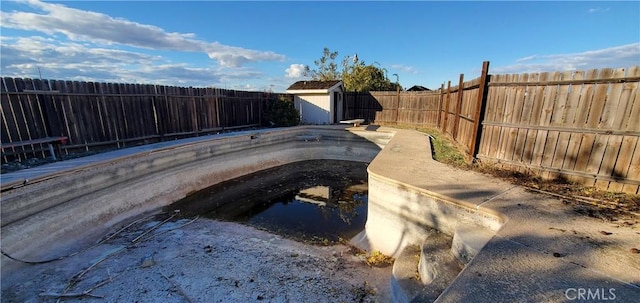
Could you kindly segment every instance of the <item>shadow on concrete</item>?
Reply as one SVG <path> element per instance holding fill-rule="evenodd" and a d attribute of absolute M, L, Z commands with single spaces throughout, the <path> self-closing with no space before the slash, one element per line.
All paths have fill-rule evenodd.
<path fill-rule="evenodd" d="M 381 127 L 378 125 L 367 125 L 365 129 L 367 131 L 376 131 Z"/>
<path fill-rule="evenodd" d="M 591 269 L 591 265 L 581 259 L 596 258 L 602 245 L 607 245 L 607 241 L 596 241 L 590 244 L 576 246 L 564 245 L 562 250 L 552 252 L 541 247 L 548 247 L 548 243 L 559 240 L 554 237 L 541 236 L 536 234 L 525 234 L 514 237 L 494 237 L 466 267 L 463 272 L 440 297 L 436 302 L 542 302 L 597 301 L 634 302 L 640 297 L 640 277 L 626 283 Z M 631 266 L 629 270 L 640 270 Z"/>
<path fill-rule="evenodd" d="M 445 196 L 449 198 L 466 201 L 477 205 L 508 190 L 510 188 L 501 187 L 481 189 L 480 190 L 476 184 L 469 185 L 450 183 L 451 184 L 432 185 L 430 184 L 419 184 L 420 187 Z"/>

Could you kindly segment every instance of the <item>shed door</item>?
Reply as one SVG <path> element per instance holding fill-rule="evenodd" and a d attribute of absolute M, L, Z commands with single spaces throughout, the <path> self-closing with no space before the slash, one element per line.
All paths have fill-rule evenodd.
<path fill-rule="evenodd" d="M 332 101 L 333 99 L 333 107 L 332 105 L 333 113 L 333 123 L 339 123 L 340 120 L 342 120 L 342 103 L 340 99 L 340 95 L 338 91 L 334 91 Z"/>

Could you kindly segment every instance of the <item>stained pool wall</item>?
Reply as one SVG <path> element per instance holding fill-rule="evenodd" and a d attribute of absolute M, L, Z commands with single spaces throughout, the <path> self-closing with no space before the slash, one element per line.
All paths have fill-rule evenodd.
<path fill-rule="evenodd" d="M 318 159 L 328 159 L 370 162 L 394 134 L 390 132 L 370 131 L 346 131 L 344 126 L 311 127 L 303 126 L 292 128 L 243 132 L 233 136 L 216 137 L 195 143 L 173 145 L 75 171 L 71 174 L 58 175 L 54 178 L 7 192 L 2 194 L 2 247 L 4 251 L 22 259 L 37 260 L 58 254 L 77 239 L 93 238 L 104 233 L 109 227 L 130 217 L 162 207 L 209 186 L 258 171 L 298 161 Z M 19 264 L 2 257 L 2 273 L 16 269 Z"/>

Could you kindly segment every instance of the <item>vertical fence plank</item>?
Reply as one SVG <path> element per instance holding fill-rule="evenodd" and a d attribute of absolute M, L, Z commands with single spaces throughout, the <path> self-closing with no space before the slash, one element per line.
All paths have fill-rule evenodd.
<path fill-rule="evenodd" d="M 569 89 L 569 94 L 567 98 L 565 119 L 566 123 L 564 125 L 571 128 L 578 128 L 576 116 L 579 115 L 578 108 L 580 105 L 580 98 L 583 92 L 583 84 L 572 84 Z M 563 162 L 562 169 L 567 170 L 573 170 L 575 166 L 577 159 L 576 155 L 579 153 L 580 143 L 582 140 L 582 134 L 573 132 L 569 133 L 569 138 L 567 150 L 565 158 Z M 584 80 L 585 74 L 583 71 L 576 71 L 573 75 L 573 80 Z M 572 180 L 571 176 L 566 177 L 570 180 Z"/>
<path fill-rule="evenodd" d="M 636 141 L 636 145 L 634 149 L 633 155 L 631 157 L 631 162 L 628 169 L 627 174 L 627 178 L 633 180 L 640 180 L 640 137 Z M 633 184 L 624 184 L 622 190 L 623 192 L 630 193 L 640 194 L 640 186 Z"/>
<path fill-rule="evenodd" d="M 439 97 L 438 107 L 437 116 L 437 128 L 440 129 L 441 129 L 443 125 L 442 122 L 442 114 L 444 98 L 445 92 L 444 87 L 444 83 L 442 83 L 440 88 Z"/>
<path fill-rule="evenodd" d="M 542 115 L 545 107 L 545 97 L 548 93 L 547 89 L 547 85 L 537 85 L 535 89 L 535 96 L 534 103 L 532 106 L 532 115 L 529 123 L 532 125 L 544 126 L 545 122 Z M 544 154 L 545 144 L 547 135 L 547 131 L 542 129 L 537 129 L 533 145 L 533 153 L 531 163 L 532 167 L 537 167 L 541 166 Z M 539 81 L 544 82 L 548 80 L 550 76 L 548 72 L 544 72 L 539 75 Z M 541 173 L 538 170 L 537 173 Z"/>
<path fill-rule="evenodd" d="M 13 109 L 13 104 L 15 99 L 11 97 L 17 97 L 17 95 L 11 95 L 8 93 L 17 92 L 17 90 L 14 79 L 10 78 L 3 78 L 3 90 L 1 107 L 2 111 L 2 117 L 3 127 L 6 128 L 6 131 L 2 133 L 2 138 L 3 142 L 14 142 L 21 141 L 21 135 L 19 131 L 19 123 L 16 118 L 15 113 Z M 19 155 L 17 155 L 17 158 L 20 162 L 23 158 Z M 17 150 L 14 147 L 13 151 Z"/>
<path fill-rule="evenodd" d="M 33 99 L 34 103 L 34 111 L 38 114 L 33 118 L 38 121 L 36 127 L 41 128 L 41 129 L 35 131 L 37 134 L 38 138 L 42 137 L 53 136 L 55 134 L 50 123 L 48 116 L 48 104 L 49 97 L 45 95 L 40 94 L 36 94 Z M 42 89 L 45 85 L 44 81 L 40 79 L 33 79 L 30 88 L 37 91 Z M 48 91 L 48 84 L 46 89 Z"/>
<path fill-rule="evenodd" d="M 605 125 L 601 124 L 600 122 L 604 114 L 609 114 L 607 109 L 611 107 L 611 104 L 607 105 L 607 96 L 610 86 L 607 82 L 603 84 L 597 84 L 594 97 L 592 104 L 592 110 L 589 115 L 587 123 L 587 128 L 594 128 Z M 606 148 L 607 136 L 602 134 L 597 134 L 595 138 L 585 172 L 592 174 L 597 174 Z M 599 79 L 608 79 L 614 77 L 614 71 L 608 67 L 600 71 Z"/>
<path fill-rule="evenodd" d="M 633 116 L 631 113 L 634 103 L 634 95 L 638 88 L 638 82 L 633 82 L 629 83 L 624 83 L 622 92 L 621 93 L 620 102 L 617 110 L 616 111 L 613 123 L 613 129 L 623 129 L 628 123 L 630 119 L 637 120 L 640 115 Z M 640 77 L 640 66 L 634 66 L 629 68 L 627 76 L 630 77 Z"/>
<path fill-rule="evenodd" d="M 496 103 L 495 116 L 492 122 L 499 123 L 504 123 L 505 110 L 507 99 L 507 90 L 506 86 L 499 86 L 495 88 L 496 99 Z M 505 128 L 500 126 L 495 126 L 492 136 L 492 140 L 490 150 L 490 157 L 499 158 L 499 154 L 501 150 L 500 146 L 502 146 L 503 142 L 503 133 L 505 132 Z M 510 79 L 510 75 L 497 75 L 494 77 L 496 83 L 506 82 Z"/>
<path fill-rule="evenodd" d="M 455 115 L 455 119 L 453 123 L 452 136 L 453 140 L 459 143 L 458 132 L 460 121 L 460 116 L 462 105 L 464 92 L 464 74 L 460 74 L 459 81 L 457 99 L 456 97 Z"/>
<path fill-rule="evenodd" d="M 496 103 L 497 96 L 495 87 L 487 87 L 494 79 L 494 75 L 488 76 L 488 62 L 486 62 L 487 69 L 487 73 L 485 73 L 485 69 L 483 65 L 483 75 L 480 79 L 485 78 L 481 83 L 481 88 L 484 82 L 484 92 L 487 98 L 484 98 L 481 93 L 480 97 L 484 100 L 478 100 L 478 105 L 482 107 L 476 110 L 482 115 L 481 119 L 476 120 L 477 125 L 482 131 L 477 133 L 475 137 L 477 142 L 479 142 L 479 146 L 477 150 L 477 155 L 473 157 L 491 157 L 490 152 L 494 136 L 494 130 L 498 128 L 493 125 L 485 125 L 484 121 L 489 123 L 494 122 L 495 117 Z M 480 102 L 486 102 L 483 104 Z"/>
<path fill-rule="evenodd" d="M 564 85 L 559 85 L 558 93 L 555 100 L 554 111 L 551 118 L 551 126 L 559 126 L 566 125 L 567 121 L 567 100 L 569 93 L 570 84 Z M 565 131 L 558 132 L 558 137 L 552 162 L 550 167 L 557 169 L 562 169 L 568 148 L 570 133 Z M 568 71 L 562 73 L 561 80 L 571 80 L 574 72 Z M 549 178 L 556 178 L 561 176 L 566 179 L 566 176 L 553 172 L 549 174 Z"/>
<path fill-rule="evenodd" d="M 630 113 L 626 123 L 624 121 L 621 123 L 624 130 L 633 131 L 640 131 L 640 119 L 637 118 L 640 117 L 640 87 L 637 81 L 632 89 L 629 99 L 632 104 L 630 107 Z M 633 70 L 636 77 L 640 76 L 640 66 Z"/>
<path fill-rule="evenodd" d="M 523 110 L 520 123 L 526 126 L 532 125 L 533 109 L 541 105 L 536 104 L 536 95 L 538 86 L 528 84 L 524 92 Z M 522 146 L 517 147 L 521 162 L 527 164 L 531 164 L 534 154 L 534 150 L 537 132 L 536 129 L 525 128 L 523 134 Z M 537 72 L 529 75 L 528 82 L 539 82 L 540 76 Z"/>
<path fill-rule="evenodd" d="M 631 131 L 640 131 L 638 120 L 640 116 L 640 86 L 638 82 L 633 82 L 629 83 L 625 83 L 621 96 L 619 109 L 617 110 L 614 125 L 614 129 L 621 129 Z M 638 152 L 638 142 L 640 139 L 636 136 L 624 136 L 621 144 L 619 153 L 613 168 L 613 175 L 618 178 L 636 180 L 640 180 L 640 169 L 636 166 L 632 166 L 632 159 L 634 159 L 634 152 Z M 609 191 L 623 191 L 629 193 L 636 193 L 639 189 L 630 185 L 619 182 L 612 182 L 609 186 Z M 640 66 L 635 66 L 628 69 L 628 77 L 640 77 Z M 637 127 L 632 127 L 635 122 Z M 635 155 L 636 159 L 640 153 Z"/>
<path fill-rule="evenodd" d="M 500 147 L 498 155 L 499 159 L 511 160 L 513 154 L 515 138 L 517 134 L 517 129 L 510 126 L 506 126 L 501 133 Z M 509 86 L 507 88 L 504 111 L 503 120 L 500 122 L 511 124 L 513 120 L 517 86 Z M 516 74 L 508 75 L 508 82 L 517 82 L 520 76 Z"/>
<path fill-rule="evenodd" d="M 41 138 L 47 136 L 46 131 L 46 126 L 44 125 L 39 105 L 39 99 L 37 94 L 28 94 L 25 101 L 24 106 L 24 113 L 27 124 L 28 123 L 30 138 Z M 33 89 L 34 85 L 34 80 L 30 79 L 25 79 L 25 88 Z M 42 154 L 43 157 L 47 154 Z"/>
<path fill-rule="evenodd" d="M 511 121 L 512 124 L 522 124 L 523 118 L 523 114 L 525 110 L 525 106 L 526 92 L 528 87 L 526 84 L 516 86 L 516 93 L 514 105 L 513 115 Z M 524 144 L 526 140 L 526 136 L 527 130 L 524 128 L 516 128 L 515 137 L 513 144 L 513 154 L 510 159 L 510 160 L 518 162 L 522 162 L 522 156 L 524 148 Z M 525 83 L 529 81 L 530 74 L 520 74 L 518 82 Z M 515 169 L 520 170 L 519 167 Z"/>
<path fill-rule="evenodd" d="M 614 172 L 614 176 L 621 179 L 631 179 L 629 175 L 629 170 L 633 168 L 631 168 L 631 164 L 633 157 L 634 152 L 639 138 L 636 136 L 624 136 L 621 143 L 620 147 L 619 154 L 615 162 L 613 170 Z M 609 190 L 616 192 L 622 191 L 623 189 L 624 183 L 617 182 L 613 182 L 609 186 Z"/>
<path fill-rule="evenodd" d="M 580 106 L 580 110 L 576 112 L 575 120 L 575 126 L 579 128 L 587 128 L 586 123 L 592 109 L 592 105 L 594 102 L 593 98 L 595 91 L 596 84 L 587 83 L 583 85 L 582 91 L 579 102 Z M 576 161 L 573 170 L 577 172 L 586 172 L 586 167 L 591 154 L 591 152 L 595 138 L 595 134 L 589 133 L 587 134 L 580 134 L 580 147 L 575 155 Z M 595 69 L 587 70 L 586 76 L 586 80 L 591 80 L 598 79 L 599 70 Z M 569 179 L 574 182 L 585 184 L 591 183 L 590 182 L 589 178 L 578 176 L 573 176 Z"/>
<path fill-rule="evenodd" d="M 604 150 L 597 174 L 603 176 L 607 176 L 617 178 L 623 177 L 614 171 L 614 166 L 620 150 L 623 136 L 617 135 L 610 135 L 608 136 L 603 136 L 603 141 L 605 145 Z M 608 91 L 607 98 L 603 112 L 603 115 L 600 120 L 599 128 L 611 130 L 615 121 L 616 111 L 620 106 L 624 83 L 611 83 Z M 613 78 L 623 78 L 626 74 L 626 69 L 622 68 L 614 70 Z M 596 187 L 607 189 L 610 181 L 606 180 L 596 180 Z"/>
<path fill-rule="evenodd" d="M 543 112 L 539 124 L 542 126 L 547 126 L 551 124 L 554 108 L 558 90 L 558 85 L 547 85 L 545 92 L 545 101 L 543 107 Z M 553 157 L 558 138 L 558 131 L 546 131 L 545 134 L 544 148 L 542 154 L 542 160 L 540 166 L 544 169 L 552 166 Z M 562 79 L 562 74 L 558 72 L 555 72 L 550 75 L 550 81 L 557 81 Z M 541 174 L 543 177 L 548 178 L 550 174 L 546 171 L 542 171 Z"/>
<path fill-rule="evenodd" d="M 451 93 L 451 81 L 448 81 L 447 88 L 446 96 L 444 100 L 444 110 L 443 117 L 442 132 L 445 133 L 447 132 L 448 120 L 449 112 L 449 108 Z"/>

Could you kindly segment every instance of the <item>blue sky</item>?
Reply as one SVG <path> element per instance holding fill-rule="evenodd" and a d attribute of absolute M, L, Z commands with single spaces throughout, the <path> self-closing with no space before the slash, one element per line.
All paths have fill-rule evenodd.
<path fill-rule="evenodd" d="M 1 76 L 23 77 L 57 79 L 177 85 L 282 92 L 295 81 L 305 79 L 300 73 L 302 68 L 320 57 L 324 46 L 339 52 L 338 63 L 345 56 L 357 54 L 359 59 L 386 68 L 390 79 L 399 81 L 406 89 L 416 84 L 435 89 L 448 80 L 456 81 L 462 72 L 467 80 L 478 77 L 483 60 L 491 61 L 491 74 L 575 70 L 606 67 L 618 68 L 640 65 L 640 2 L 469 2 L 447 1 L 378 2 L 370 1 L 281 2 L 159 1 L 1 1 Z"/>

